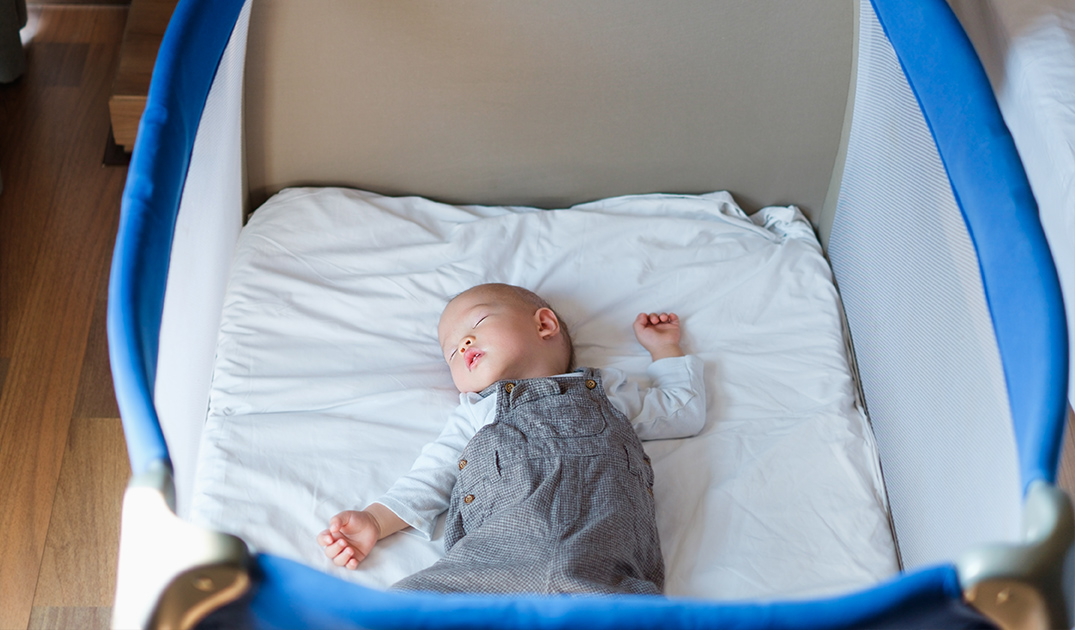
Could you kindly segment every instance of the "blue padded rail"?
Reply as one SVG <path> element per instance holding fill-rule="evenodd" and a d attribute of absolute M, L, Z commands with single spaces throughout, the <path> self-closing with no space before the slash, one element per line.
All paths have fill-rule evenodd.
<path fill-rule="evenodd" d="M 932 568 L 905 575 L 867 591 L 837 598 L 795 602 L 738 603 L 642 596 L 504 596 L 385 592 L 354 585 L 285 559 L 266 555 L 258 556 L 254 596 L 242 603 L 250 610 L 234 612 L 226 625 L 274 629 L 297 628 L 378 628 L 391 629 L 442 628 L 478 629 L 523 628 L 653 629 L 684 628 L 760 629 L 945 628 L 993 628 L 977 613 L 964 604 L 954 568 L 947 566 Z"/>
<path fill-rule="evenodd" d="M 134 475 L 145 471 L 153 460 L 171 461 L 153 403 L 159 336 L 171 246 L 184 182 L 203 108 L 218 65 L 243 4 L 243 0 L 182 0 L 177 6 L 159 50 L 121 204 L 120 224 L 111 267 L 107 326 L 114 385 Z"/>
<path fill-rule="evenodd" d="M 1004 122 L 986 74 L 967 36 L 946 2 L 934 0 L 872 0 L 878 19 L 893 47 L 930 128 L 979 259 L 983 285 L 997 339 L 1009 396 L 1024 493 L 1033 480 L 1055 481 L 1065 417 L 1068 375 L 1067 332 L 1058 275 L 1039 219 L 1035 201 L 1013 141 Z"/>

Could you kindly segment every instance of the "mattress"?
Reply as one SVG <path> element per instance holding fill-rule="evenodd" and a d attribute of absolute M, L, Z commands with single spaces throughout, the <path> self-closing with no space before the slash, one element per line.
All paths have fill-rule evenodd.
<path fill-rule="evenodd" d="M 431 541 L 406 531 L 383 540 L 356 572 L 334 567 L 314 539 L 338 510 L 364 508 L 407 471 L 424 444 L 437 436 L 458 397 L 440 353 L 435 326 L 448 298 L 482 281 L 518 284 L 538 292 L 554 306 L 573 333 L 579 365 L 619 368 L 644 385 L 648 354 L 634 339 L 630 324 L 640 311 L 675 310 L 683 320 L 684 348 L 704 361 L 708 409 L 704 430 L 693 438 L 645 442 L 656 474 L 655 497 L 669 595 L 731 600 L 817 597 L 861 588 L 895 575 L 898 563 L 874 440 L 849 367 L 839 303 L 827 263 L 808 223 L 795 207 L 771 207 L 747 216 L 728 194 L 624 196 L 553 211 L 516 207 L 453 206 L 415 197 L 393 198 L 345 188 L 285 189 L 256 211 L 240 235 L 227 289 L 206 423 L 202 434 L 190 520 L 242 537 L 255 550 L 290 558 L 362 585 L 381 588 L 436 561 L 444 553 L 440 525 Z"/>

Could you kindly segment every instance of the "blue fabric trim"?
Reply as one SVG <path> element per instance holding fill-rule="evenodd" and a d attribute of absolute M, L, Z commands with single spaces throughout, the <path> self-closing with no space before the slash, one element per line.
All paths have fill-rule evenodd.
<path fill-rule="evenodd" d="M 1004 122 L 987 77 L 968 37 L 945 0 L 872 0 L 878 19 L 892 44 L 933 135 L 978 257 L 986 298 L 990 310 L 1006 380 L 1024 490 L 1038 478 L 1054 484 L 1065 419 L 1068 372 L 1068 339 L 1060 286 L 1055 267 L 1039 218 L 1035 201 L 1016 148 Z"/>
<path fill-rule="evenodd" d="M 869 590 L 837 598 L 808 601 L 761 603 L 726 603 L 691 599 L 644 596 L 498 596 L 384 592 L 352 584 L 283 558 L 265 555 L 256 557 L 254 594 L 230 611 L 223 611 L 220 618 L 229 620 L 226 625 L 273 629 L 296 628 L 467 628 L 581 628 L 758 628 L 814 629 L 891 628 L 991 628 L 990 624 L 963 602 L 954 566 L 939 566 L 904 575 Z"/>
<path fill-rule="evenodd" d="M 182 191 L 201 114 L 219 62 L 244 3 L 243 0 L 182 0 L 177 6 L 159 50 L 121 205 L 120 224 L 112 262 L 107 325 L 113 378 L 133 472 L 138 475 L 156 460 L 169 461 L 168 452 L 153 403 L 153 393 L 161 318 L 172 239 Z"/>

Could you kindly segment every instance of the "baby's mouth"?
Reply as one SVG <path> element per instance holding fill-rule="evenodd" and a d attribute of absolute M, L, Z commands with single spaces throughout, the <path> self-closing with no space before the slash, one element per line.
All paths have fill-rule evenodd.
<path fill-rule="evenodd" d="M 468 370 L 472 370 L 477 362 L 484 356 L 484 352 L 471 348 L 466 351 L 464 355 L 465 362 Z"/>

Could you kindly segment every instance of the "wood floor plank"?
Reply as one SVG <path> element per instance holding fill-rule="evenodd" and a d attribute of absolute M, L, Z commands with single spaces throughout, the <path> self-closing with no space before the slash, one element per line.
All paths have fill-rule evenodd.
<path fill-rule="evenodd" d="M 56 490 L 33 607 L 111 607 L 114 597 L 122 495 L 131 473 L 120 418 L 82 418 L 73 420 L 69 433 L 60 478 Z"/>
<path fill-rule="evenodd" d="M 45 87 L 79 87 L 82 79 L 90 44 L 82 43 L 37 42 L 33 49 L 33 56 L 37 58 L 42 75 L 40 80 Z"/>
<path fill-rule="evenodd" d="M 52 251 L 38 270 L 53 279 L 40 281 L 51 286 L 33 292 L 15 347 L 0 404 L 0 486 L 6 489 L 0 497 L 0 527 L 5 533 L 0 556 L 0 627 L 25 625 L 20 618 L 28 614 L 44 542 L 44 535 L 49 523 L 51 500 L 55 491 L 88 331 L 92 294 L 86 287 L 92 283 L 88 272 L 74 268 L 81 259 L 98 259 L 107 252 L 99 243 L 108 241 L 109 229 L 90 230 L 90 242 L 74 247 L 68 256 Z"/>
<path fill-rule="evenodd" d="M 27 70 L 23 77 L 13 83 L 0 85 L 0 142 L 0 171 L 4 179 L 4 189 L 0 199 L 0 356 L 10 357 L 29 292 L 39 249 L 49 217 L 57 184 L 69 176 L 63 170 L 64 160 L 79 144 L 89 142 L 89 136 L 70 123 L 75 112 L 92 110 L 85 102 L 87 88 L 101 80 L 110 83 L 115 59 L 105 60 L 109 67 L 101 67 L 100 60 L 91 63 L 87 47 L 81 65 L 77 61 L 79 52 L 71 53 L 71 61 L 59 60 L 69 69 L 55 68 L 59 49 L 52 45 L 102 44 L 117 50 L 125 20 L 126 8 L 78 8 L 30 7 L 36 32 L 27 52 Z M 105 140 L 92 139 L 98 160 Z M 72 68 L 81 67 L 82 74 L 76 86 Z"/>
<path fill-rule="evenodd" d="M 54 190 L 49 184 L 61 176 L 55 159 L 49 159 L 48 151 L 27 151 L 20 156 L 16 150 L 47 146 L 51 142 L 59 142 L 66 146 L 47 122 L 70 108 L 70 103 L 47 99 L 44 91 L 25 77 L 13 85 L 0 85 L 0 119 L 18 121 L 18 124 L 0 125 L 0 171 L 4 178 L 4 189 L 0 197 L 0 271 L 0 345 L 0 354 L 10 357 L 28 293 L 47 216 L 45 210 L 51 206 Z M 28 72 L 39 73 L 37 60 L 28 58 Z M 41 117 L 31 115 L 36 109 Z"/>
<path fill-rule="evenodd" d="M 1065 490 L 1070 497 L 1075 501 L 1075 411 L 1069 405 L 1067 423 L 1061 454 L 1060 468 L 1058 474 L 1058 486 Z"/>
<path fill-rule="evenodd" d="M 41 6 L 40 2 L 28 8 L 36 16 L 40 16 L 33 38 L 33 42 L 93 43 L 117 44 L 121 39 L 128 10 L 128 6 L 76 6 L 66 3 L 62 6 Z M 119 19 L 120 38 L 115 38 L 113 24 Z M 111 82 L 114 71 L 108 78 Z"/>
<path fill-rule="evenodd" d="M 27 0 L 27 5 L 42 5 L 46 6 L 51 5 L 112 5 L 122 6 L 131 4 L 131 0 Z"/>
<path fill-rule="evenodd" d="M 107 290 L 111 257 L 105 259 L 105 266 L 99 273 L 100 280 L 79 381 L 73 418 L 119 418 L 119 413 L 113 387 L 108 353 L 106 323 L 107 317 Z"/>
<path fill-rule="evenodd" d="M 100 164 L 101 151 L 108 132 L 107 100 L 125 14 L 121 9 L 41 8 L 39 41 L 89 43 L 79 86 L 39 86 L 30 72 L 2 95 L 22 99 L 14 124 L 17 143 L 1 145 L 6 189 L 0 199 L 3 209 L 3 276 L 17 268 L 17 317 L 3 319 L 5 344 L 11 348 L 10 360 L 0 401 L 0 522 L 0 628 L 26 628 L 30 620 L 34 596 L 67 439 L 97 291 L 99 271 L 111 251 L 125 169 L 103 169 Z M 16 233 L 37 239 L 31 267 L 9 255 L 9 226 L 17 227 Z M 9 165 L 20 160 L 25 166 L 9 180 Z M 6 284 L 2 302 L 8 303 L 11 284 Z M 61 26 L 65 24 L 70 38 L 66 41 Z"/>
<path fill-rule="evenodd" d="M 111 613 L 111 608 L 91 607 L 47 607 L 43 608 L 34 608 L 27 630 L 106 630 L 110 629 Z"/>

